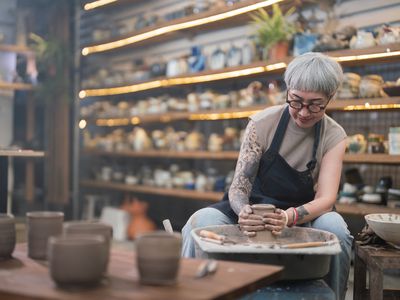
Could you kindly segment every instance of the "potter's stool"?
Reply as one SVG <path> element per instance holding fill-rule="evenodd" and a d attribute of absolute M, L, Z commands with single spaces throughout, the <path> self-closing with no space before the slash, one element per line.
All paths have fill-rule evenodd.
<path fill-rule="evenodd" d="M 355 249 L 354 274 L 354 281 L 353 300 L 363 300 L 368 299 L 379 300 L 387 298 L 392 299 L 400 299 L 400 290 L 383 290 L 383 270 L 400 270 L 400 251 L 388 246 L 382 247 L 362 246 L 359 242 L 355 242 Z M 366 289 L 366 275 L 367 269 L 369 274 L 369 290 Z"/>
<path fill-rule="evenodd" d="M 288 281 L 282 281 L 268 286 L 246 296 L 239 300 L 258 300 L 273 299 L 296 300 L 304 299 L 311 300 L 335 300 L 335 294 L 330 287 L 326 284 L 324 280 L 320 279 L 321 280 L 310 280 Z"/>

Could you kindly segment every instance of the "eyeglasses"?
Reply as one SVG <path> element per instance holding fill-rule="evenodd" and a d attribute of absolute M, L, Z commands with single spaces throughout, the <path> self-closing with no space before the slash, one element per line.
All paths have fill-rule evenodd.
<path fill-rule="evenodd" d="M 323 111 L 327 106 L 330 100 L 330 98 L 328 99 L 328 103 L 325 105 L 321 105 L 312 103 L 308 104 L 304 104 L 302 101 L 298 100 L 289 100 L 288 98 L 288 94 L 287 92 L 286 99 L 286 103 L 288 103 L 291 108 L 301 111 L 305 106 L 311 113 L 317 113 Z"/>

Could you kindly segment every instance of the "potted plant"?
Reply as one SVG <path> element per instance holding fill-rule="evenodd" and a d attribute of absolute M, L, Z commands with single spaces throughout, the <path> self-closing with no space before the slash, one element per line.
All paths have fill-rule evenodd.
<path fill-rule="evenodd" d="M 284 15 L 279 6 L 275 3 L 272 7 L 272 13 L 270 14 L 264 9 L 259 9 L 257 13 L 251 15 L 252 20 L 251 24 L 255 29 L 256 37 L 256 41 L 259 46 L 263 47 L 263 52 L 265 53 L 262 58 L 267 58 L 272 60 L 281 59 L 287 56 L 289 47 L 289 42 L 296 31 L 296 27 L 294 23 L 289 21 L 288 17 L 294 13 L 295 9 L 294 7 L 290 8 Z"/>

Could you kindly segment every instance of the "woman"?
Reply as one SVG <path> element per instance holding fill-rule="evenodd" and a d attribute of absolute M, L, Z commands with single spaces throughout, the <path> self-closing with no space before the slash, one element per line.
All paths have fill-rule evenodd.
<path fill-rule="evenodd" d="M 336 61 L 320 53 L 306 53 L 296 58 L 288 65 L 284 78 L 287 88 L 287 104 L 267 108 L 251 117 L 247 126 L 236 167 L 234 178 L 228 194 L 218 203 L 198 211 L 192 215 L 182 231 L 184 242 L 182 255 L 186 257 L 194 257 L 194 245 L 189 233 L 192 229 L 209 225 L 230 224 L 238 223 L 243 231 L 249 235 L 255 235 L 256 231 L 266 228 L 279 235 L 285 226 L 301 225 L 328 231 L 334 233 L 340 241 L 342 252 L 332 260 L 330 271 L 327 280 L 339 299 L 344 299 L 350 264 L 352 238 L 342 217 L 333 210 L 339 185 L 343 158 L 346 146 L 345 142 L 346 134 L 342 127 L 324 113 L 328 104 L 335 95 L 343 77 L 342 69 Z M 256 203 L 272 203 L 279 209 L 263 218 L 253 214 L 250 205 Z"/>

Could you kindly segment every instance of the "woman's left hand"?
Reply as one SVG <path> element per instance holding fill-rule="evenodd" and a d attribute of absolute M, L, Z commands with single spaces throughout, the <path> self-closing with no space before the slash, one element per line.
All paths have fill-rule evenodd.
<path fill-rule="evenodd" d="M 281 235 L 282 231 L 286 226 L 287 222 L 285 214 L 282 209 L 276 209 L 275 212 L 271 213 L 265 213 L 263 216 L 263 221 L 265 224 L 265 228 L 268 230 L 272 231 L 272 234 L 277 235 Z"/>

